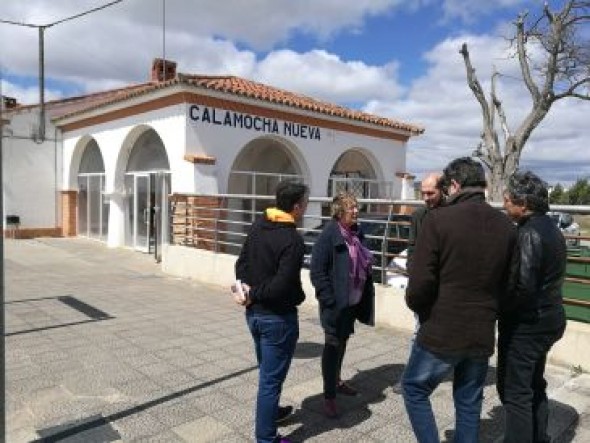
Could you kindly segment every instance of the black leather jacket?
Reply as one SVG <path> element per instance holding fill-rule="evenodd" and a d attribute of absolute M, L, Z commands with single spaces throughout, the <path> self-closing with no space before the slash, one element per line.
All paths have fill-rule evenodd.
<path fill-rule="evenodd" d="M 503 319 L 518 321 L 536 321 L 543 311 L 560 308 L 562 303 L 562 285 L 565 277 L 566 259 L 566 246 L 564 237 L 549 216 L 542 214 L 533 214 L 519 223 L 517 246 L 513 257 L 510 276 L 509 289 L 506 300 L 501 309 Z"/>

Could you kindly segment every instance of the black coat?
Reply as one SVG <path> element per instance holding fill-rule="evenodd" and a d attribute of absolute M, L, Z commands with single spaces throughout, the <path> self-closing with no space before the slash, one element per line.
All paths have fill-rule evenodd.
<path fill-rule="evenodd" d="M 349 272 L 351 261 L 346 242 L 340 231 L 337 221 L 333 220 L 326 225 L 314 245 L 312 251 L 310 271 L 310 278 L 315 290 L 320 308 L 320 318 L 322 326 L 327 333 L 335 333 L 334 328 L 343 309 L 349 307 Z M 362 324 L 374 325 L 374 287 L 370 269 L 365 283 L 361 300 L 355 309 L 356 317 Z M 359 240 L 363 241 L 362 233 L 359 233 Z"/>
<path fill-rule="evenodd" d="M 303 239 L 297 231 L 295 223 L 279 222 L 272 222 L 264 216 L 254 223 L 235 264 L 235 271 L 236 277 L 251 286 L 250 297 L 253 302 L 248 309 L 263 312 L 282 314 L 296 311 L 296 307 L 304 301 L 305 297 L 300 277 L 304 254 L 304 244 Z"/>
<path fill-rule="evenodd" d="M 506 300 L 502 304 L 502 312 L 501 316 L 502 320 L 517 322 L 521 321 L 530 322 L 536 321 L 541 311 L 561 308 L 562 302 L 562 287 L 565 276 L 567 253 L 566 243 L 563 235 L 549 216 L 542 214 L 533 214 L 519 222 L 517 248 L 513 258 L 511 269 L 510 285 Z"/>
<path fill-rule="evenodd" d="M 408 269 L 411 265 L 416 244 L 423 220 L 429 210 L 427 207 L 418 207 L 412 214 L 411 218 L 411 222 L 408 241 L 406 269 Z"/>
<path fill-rule="evenodd" d="M 432 352 L 447 355 L 471 357 L 487 357 L 494 353 L 494 337 L 499 301 L 506 293 L 510 261 L 516 238 L 516 228 L 503 213 L 487 204 L 482 190 L 467 190 L 452 196 L 447 205 L 429 213 L 424 219 L 414 254 L 406 296 L 407 305 L 419 315 L 421 323 L 417 338 L 419 344 Z"/>

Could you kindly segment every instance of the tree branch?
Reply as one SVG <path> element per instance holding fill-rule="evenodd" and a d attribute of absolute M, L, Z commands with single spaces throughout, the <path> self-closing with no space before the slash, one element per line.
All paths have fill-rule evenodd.
<path fill-rule="evenodd" d="M 527 37 L 524 26 L 524 20 L 527 14 L 521 14 L 518 18 L 516 24 L 516 37 L 518 58 L 525 84 L 531 95 L 534 103 L 538 103 L 541 97 L 541 95 L 537 86 L 534 82 L 532 77 L 528 59 L 527 57 L 526 44 Z"/>
<path fill-rule="evenodd" d="M 472 66 L 466 42 L 463 44 L 460 51 L 463 57 L 466 69 L 468 85 L 479 103 L 482 110 L 483 124 L 484 133 L 482 136 L 490 162 L 493 164 L 494 160 L 500 156 L 500 149 L 497 135 L 495 132 L 493 124 L 494 118 L 493 114 L 494 110 L 487 101 L 481 85 L 475 73 L 475 69 Z"/>
<path fill-rule="evenodd" d="M 492 166 L 492 160 L 489 155 L 486 148 L 484 152 L 485 140 L 485 136 L 483 132 L 480 136 L 481 140 L 472 154 L 473 157 L 477 157 L 487 167 L 491 170 Z"/>
<path fill-rule="evenodd" d="M 590 93 L 586 95 L 575 92 L 576 89 L 585 84 L 590 85 L 590 77 L 588 77 L 578 81 L 573 84 L 565 91 L 562 93 L 554 95 L 553 102 L 563 98 L 570 97 L 574 97 L 580 99 L 586 100 L 590 100 Z"/>
<path fill-rule="evenodd" d="M 504 137 L 504 143 L 510 136 L 510 131 L 507 123 L 507 119 L 503 108 L 502 103 L 498 98 L 496 94 L 496 78 L 500 75 L 494 68 L 494 72 L 492 76 L 492 82 L 491 89 L 492 101 L 500 120 L 500 122 Z"/>

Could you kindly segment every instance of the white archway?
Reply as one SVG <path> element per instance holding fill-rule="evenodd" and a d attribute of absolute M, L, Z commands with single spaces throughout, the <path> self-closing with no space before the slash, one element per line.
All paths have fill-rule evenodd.
<path fill-rule="evenodd" d="M 87 147 L 91 146 L 92 144 L 96 145 L 96 149 L 98 149 L 102 163 L 102 172 L 104 172 L 104 162 L 102 153 L 98 144 L 94 138 L 90 135 L 85 135 L 78 140 L 73 151 L 70 161 L 68 179 L 68 189 L 75 190 L 78 186 L 78 175 L 81 171 L 82 159 L 86 152 Z"/>
<path fill-rule="evenodd" d="M 303 156 L 295 144 L 281 137 L 268 135 L 256 138 L 247 143 L 236 157 L 231 168 L 228 178 L 228 194 L 240 194 L 274 196 L 275 190 L 278 183 L 283 180 L 290 179 L 300 181 L 309 185 L 311 174 Z M 241 215 L 230 212 L 231 219 L 245 224 L 233 224 L 232 230 L 236 232 L 237 237 L 234 238 L 232 234 L 228 234 L 228 240 L 235 243 L 241 239 L 240 235 L 246 232 L 248 222 L 254 222 L 255 214 L 272 204 L 268 199 L 260 200 L 243 200 L 229 199 L 228 203 L 229 209 L 244 211 Z"/>
<path fill-rule="evenodd" d="M 83 137 L 76 150 L 73 158 L 77 164 L 76 187 L 78 191 L 77 198 L 77 224 L 76 231 L 80 236 L 98 239 L 104 241 L 108 235 L 109 207 L 106 203 L 104 192 L 105 188 L 105 167 L 101 151 L 95 139 L 91 137 Z"/>
<path fill-rule="evenodd" d="M 386 198 L 390 196 L 391 192 L 391 184 L 388 185 L 384 180 L 384 175 L 381 167 L 378 161 L 370 151 L 364 148 L 352 148 L 345 151 L 337 160 L 332 167 L 327 185 L 327 195 L 331 196 L 342 190 L 347 190 L 352 192 L 360 198 Z"/>
<path fill-rule="evenodd" d="M 156 245 L 162 242 L 161 231 L 155 229 L 161 221 L 165 214 L 166 199 L 170 188 L 170 164 L 167 150 L 158 132 L 149 125 L 139 125 L 130 130 L 122 144 L 116 162 L 113 180 L 113 191 L 110 195 L 110 204 L 111 215 L 109 222 L 109 245 L 118 246 L 125 245 L 144 252 L 151 252 Z"/>
<path fill-rule="evenodd" d="M 311 175 L 305 159 L 297 147 L 291 142 L 283 138 L 274 136 L 264 136 L 252 140 L 244 146 L 235 159 L 228 178 L 228 194 L 243 194 L 274 195 L 274 191 L 279 181 L 289 178 L 302 181 L 310 185 Z"/>

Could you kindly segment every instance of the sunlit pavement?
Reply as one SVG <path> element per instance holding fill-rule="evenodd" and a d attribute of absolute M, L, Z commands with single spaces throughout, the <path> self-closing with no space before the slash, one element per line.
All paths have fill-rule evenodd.
<path fill-rule="evenodd" d="M 133 441 L 150 442 L 253 442 L 253 412 L 257 375 L 251 340 L 240 308 L 233 304 L 225 289 L 165 275 L 151 257 L 123 249 L 109 249 L 100 243 L 78 239 L 45 239 L 37 240 L 5 240 L 6 390 L 7 442 L 42 441 L 91 442 Z M 323 337 L 315 311 L 305 310 L 300 313 L 301 335 L 296 355 L 283 391 L 282 402 L 296 406 L 296 414 L 279 430 L 294 441 L 351 442 L 414 442 L 397 384 L 408 355 L 409 336 L 397 330 L 359 327 L 349 343 L 343 375 L 363 393 L 356 397 L 337 398 L 343 412 L 339 420 L 326 420 L 321 413 L 320 355 Z M 590 442 L 590 377 L 567 368 L 549 367 L 547 376 L 551 398 L 551 435 L 559 442 Z M 482 415 L 481 442 L 494 442 L 502 436 L 502 413 L 493 384 L 496 371 L 490 369 Z M 432 398 L 442 441 L 452 441 L 454 423 L 450 382 L 445 382 Z"/>

